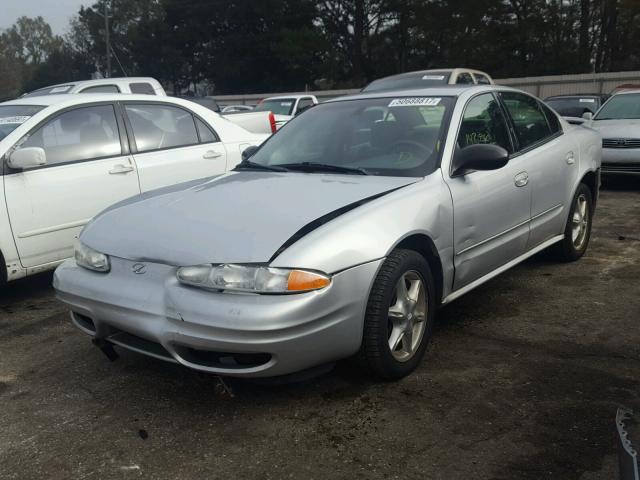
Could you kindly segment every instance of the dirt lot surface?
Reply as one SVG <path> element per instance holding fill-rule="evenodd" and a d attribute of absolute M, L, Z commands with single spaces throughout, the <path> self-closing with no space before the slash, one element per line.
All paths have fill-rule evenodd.
<path fill-rule="evenodd" d="M 372 383 L 345 366 L 307 382 L 285 385 L 265 385 L 244 381 L 230 381 L 231 396 L 213 378 L 128 352 L 112 364 L 69 321 L 66 313 L 53 297 L 50 274 L 17 282 L 0 289 L 0 478 L 5 479 L 118 479 L 141 478 L 222 479 L 394 479 L 615 479 L 617 472 L 614 417 L 618 406 L 640 407 L 640 178 L 605 183 L 588 255 L 576 264 L 558 264 L 541 254 L 474 291 L 442 310 L 430 350 L 416 373 L 398 383 Z"/>

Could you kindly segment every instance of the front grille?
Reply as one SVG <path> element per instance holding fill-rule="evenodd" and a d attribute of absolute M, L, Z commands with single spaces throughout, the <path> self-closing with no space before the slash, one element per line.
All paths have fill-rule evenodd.
<path fill-rule="evenodd" d="M 640 148 L 640 139 L 624 138 L 617 139 L 603 139 L 602 144 L 603 148 L 616 148 L 620 149 L 631 148 Z"/>

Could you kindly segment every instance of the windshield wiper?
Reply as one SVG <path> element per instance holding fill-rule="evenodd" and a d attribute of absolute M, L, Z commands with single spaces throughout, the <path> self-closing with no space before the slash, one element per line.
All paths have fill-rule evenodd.
<path fill-rule="evenodd" d="M 266 165 L 254 162 L 247 160 L 243 160 L 245 161 L 240 162 L 236 167 L 232 169 L 233 171 L 254 170 L 272 171 L 281 172 L 285 172 L 288 170 L 282 167 Z"/>
<path fill-rule="evenodd" d="M 328 172 L 363 175 L 369 175 L 368 171 L 362 168 L 319 163 L 315 162 L 302 162 L 300 163 L 282 164 L 281 166 L 289 170 L 295 170 L 311 172 L 313 171 L 324 172 Z"/>

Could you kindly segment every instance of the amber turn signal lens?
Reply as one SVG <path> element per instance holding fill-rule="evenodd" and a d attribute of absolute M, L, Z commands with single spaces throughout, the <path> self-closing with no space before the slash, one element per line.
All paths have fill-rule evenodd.
<path fill-rule="evenodd" d="M 311 272 L 297 270 L 293 270 L 289 274 L 287 289 L 289 291 L 304 291 L 320 289 L 330 285 L 330 278 L 324 275 Z"/>

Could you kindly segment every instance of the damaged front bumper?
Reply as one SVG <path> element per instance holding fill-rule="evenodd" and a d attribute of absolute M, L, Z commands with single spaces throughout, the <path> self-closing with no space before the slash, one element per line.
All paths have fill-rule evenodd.
<path fill-rule="evenodd" d="M 57 297 L 70 308 L 73 323 L 84 332 L 92 336 L 97 344 L 108 351 L 111 344 L 164 360 L 178 363 L 194 369 L 228 376 L 263 377 L 289 374 L 348 357 L 357 352 L 361 344 L 364 316 L 369 290 L 381 263 L 381 259 L 348 269 L 333 276 L 331 285 L 323 290 L 291 295 L 261 295 L 212 292 L 181 285 L 176 278 L 176 267 L 154 263 L 145 263 L 145 274 L 135 274 L 132 261 L 111 257 L 111 271 L 107 274 L 88 271 L 69 259 L 55 271 L 54 281 Z"/>

